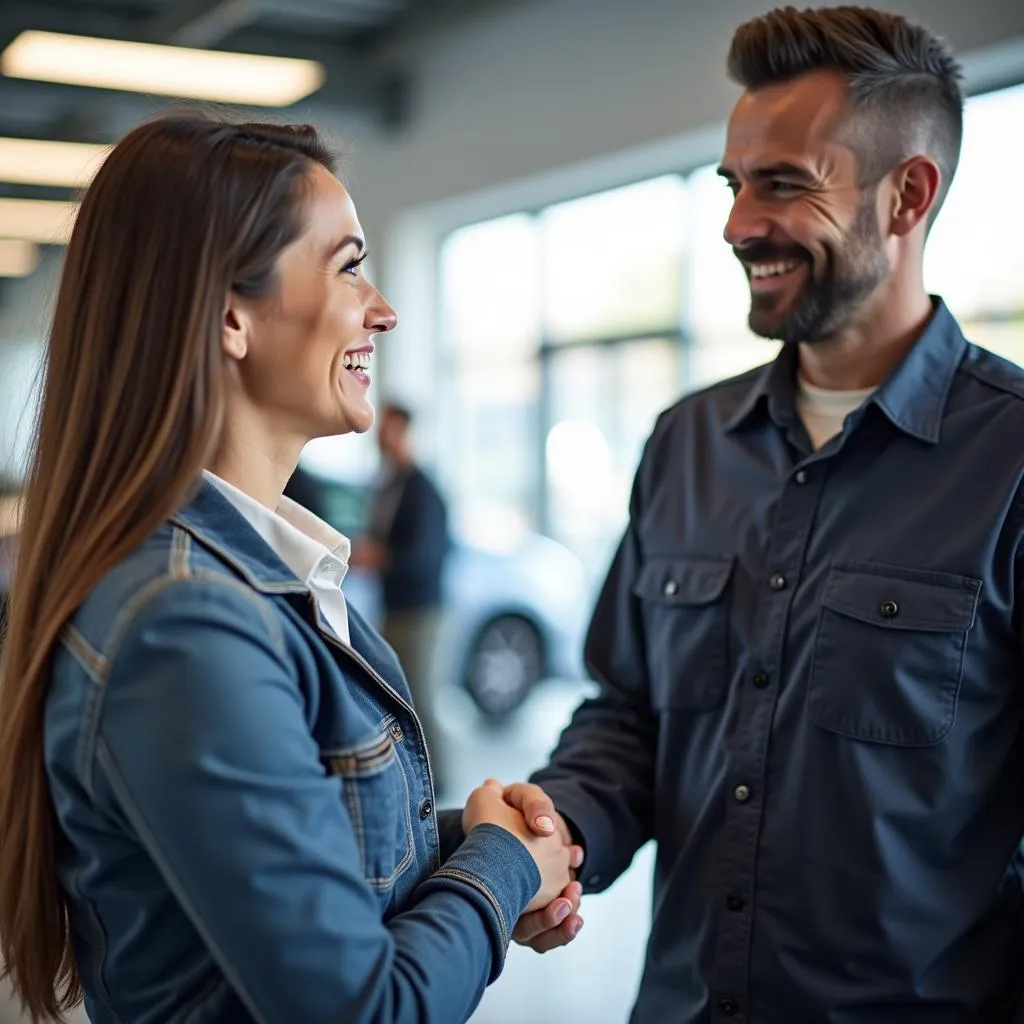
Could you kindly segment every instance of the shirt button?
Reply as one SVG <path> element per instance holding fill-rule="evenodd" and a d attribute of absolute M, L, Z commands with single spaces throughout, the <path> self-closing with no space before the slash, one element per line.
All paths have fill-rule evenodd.
<path fill-rule="evenodd" d="M 737 801 L 741 803 L 747 802 L 751 796 L 751 791 L 749 787 L 741 784 L 734 789 L 734 796 Z"/>
<path fill-rule="evenodd" d="M 745 901 L 739 896 L 732 895 L 727 898 L 726 904 L 729 911 L 736 912 L 742 911 L 745 905 Z"/>
<path fill-rule="evenodd" d="M 752 678 L 752 682 L 754 686 L 760 689 L 763 689 L 767 687 L 769 682 L 768 677 L 763 673 L 757 673 Z"/>
<path fill-rule="evenodd" d="M 894 618 L 900 610 L 896 601 L 888 600 L 883 602 L 880 609 L 883 617 L 888 618 Z"/>
<path fill-rule="evenodd" d="M 787 583 L 786 578 L 781 574 L 777 573 L 770 576 L 769 585 L 773 591 L 781 591 L 786 588 Z"/>
<path fill-rule="evenodd" d="M 598 874 L 592 874 L 587 880 L 587 885 L 591 887 L 597 887 L 601 882 L 601 876 Z"/>
<path fill-rule="evenodd" d="M 738 1010 L 738 1006 L 735 1000 L 728 998 L 726 998 L 721 1000 L 719 1005 L 721 1013 L 725 1016 L 734 1016 Z"/>
<path fill-rule="evenodd" d="M 419 815 L 422 820 L 426 820 L 431 816 L 433 809 L 432 802 L 428 799 L 424 799 L 419 806 Z"/>
<path fill-rule="evenodd" d="M 797 471 L 794 478 L 796 483 L 799 485 L 803 485 L 807 483 L 808 475 L 805 470 L 802 469 Z"/>
<path fill-rule="evenodd" d="M 678 590 L 678 586 L 676 582 L 671 580 L 664 583 L 663 592 L 666 596 L 672 596 L 676 594 Z"/>

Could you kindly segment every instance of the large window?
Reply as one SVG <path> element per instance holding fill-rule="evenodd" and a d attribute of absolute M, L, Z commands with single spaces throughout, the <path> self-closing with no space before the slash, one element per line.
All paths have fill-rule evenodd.
<path fill-rule="evenodd" d="M 711 165 L 464 228 L 449 235 L 441 251 L 443 348 L 450 436 L 445 437 L 443 469 L 464 529 L 476 534 L 530 528 L 544 531 L 575 549 L 598 579 L 626 518 L 629 489 L 642 446 L 658 413 L 681 394 L 769 361 L 779 346 L 753 336 L 745 324 L 749 298 L 744 274 L 721 236 L 732 198 Z M 1024 194 L 1001 179 L 1024 164 L 1024 134 L 1012 128 L 1024 122 L 1024 85 L 971 99 L 967 105 L 963 153 L 957 176 L 930 240 L 925 270 L 928 289 L 943 295 L 972 339 L 1024 365 Z"/>

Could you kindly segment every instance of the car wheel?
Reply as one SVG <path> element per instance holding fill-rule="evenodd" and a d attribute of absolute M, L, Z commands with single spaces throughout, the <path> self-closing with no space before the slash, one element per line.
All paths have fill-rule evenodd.
<path fill-rule="evenodd" d="M 531 688 L 543 677 L 545 669 L 542 639 L 536 627 L 521 616 L 505 615 L 490 621 L 478 633 L 467 662 L 466 688 L 481 711 L 491 719 L 502 719 L 520 706 Z"/>

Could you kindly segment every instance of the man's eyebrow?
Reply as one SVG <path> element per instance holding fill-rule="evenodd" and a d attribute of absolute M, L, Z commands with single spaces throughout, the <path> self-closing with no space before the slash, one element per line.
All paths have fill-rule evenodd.
<path fill-rule="evenodd" d="M 817 180 L 814 174 L 801 165 L 785 161 L 781 161 L 755 170 L 751 173 L 751 177 L 756 180 L 763 180 L 778 177 L 782 177 L 809 182 Z M 723 164 L 717 168 L 717 174 L 728 181 L 736 181 L 737 174 Z"/>

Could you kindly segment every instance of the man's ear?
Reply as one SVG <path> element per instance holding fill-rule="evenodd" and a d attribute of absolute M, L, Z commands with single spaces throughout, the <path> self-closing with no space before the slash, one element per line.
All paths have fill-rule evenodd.
<path fill-rule="evenodd" d="M 249 340 L 249 324 L 247 316 L 237 304 L 233 295 L 229 295 L 226 305 L 222 325 L 222 349 L 228 357 L 237 360 L 243 360 L 248 352 Z"/>
<path fill-rule="evenodd" d="M 941 185 L 941 173 L 935 161 L 925 156 L 915 156 L 901 164 L 893 173 L 893 192 L 889 227 L 891 233 L 900 236 L 909 235 L 921 222 L 926 222 L 936 203 Z"/>

